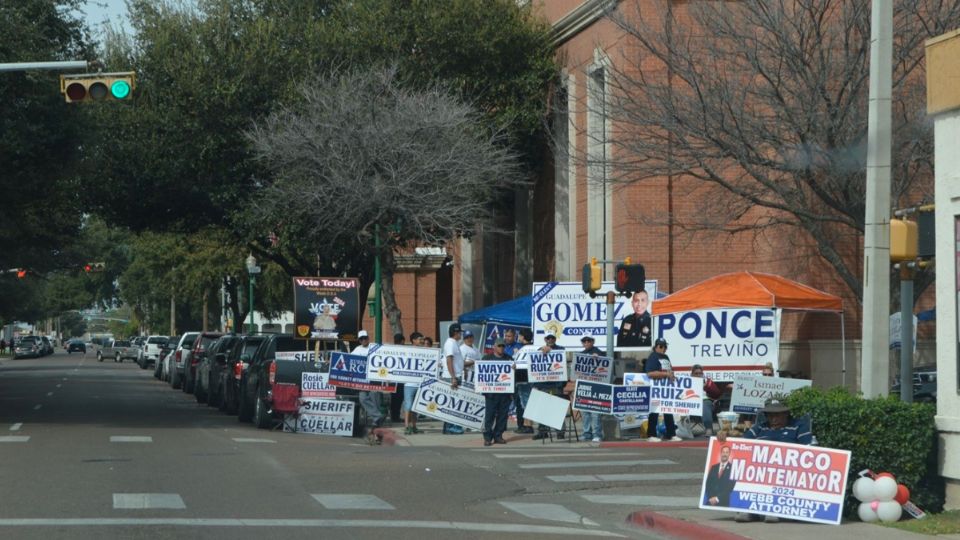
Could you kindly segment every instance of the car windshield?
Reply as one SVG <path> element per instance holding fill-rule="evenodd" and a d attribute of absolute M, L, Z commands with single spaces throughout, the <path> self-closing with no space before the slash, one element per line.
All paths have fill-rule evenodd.
<path fill-rule="evenodd" d="M 150 344 L 163 344 L 167 343 L 167 338 L 165 337 L 152 337 L 148 339 L 147 343 Z"/>
<path fill-rule="evenodd" d="M 130 342 L 128 341 L 115 341 L 113 345 L 113 347 L 128 347 L 130 346 Z"/>
<path fill-rule="evenodd" d="M 20 343 L 22 344 L 26 344 L 35 343 L 39 341 L 37 337 L 33 336 L 27 336 L 20 339 Z"/>

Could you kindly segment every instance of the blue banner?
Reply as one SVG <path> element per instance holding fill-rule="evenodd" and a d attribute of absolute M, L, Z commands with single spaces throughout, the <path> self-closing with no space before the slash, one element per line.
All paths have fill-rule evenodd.
<path fill-rule="evenodd" d="M 644 386 L 633 386 L 617 385 L 613 387 L 612 414 L 623 415 L 630 414 L 634 415 L 643 414 L 649 414 L 650 410 L 650 387 Z"/>
<path fill-rule="evenodd" d="M 576 382 L 573 403 L 573 408 L 585 412 L 589 412 L 605 414 L 610 414 L 612 409 L 612 385 L 582 380 L 577 380 Z"/>

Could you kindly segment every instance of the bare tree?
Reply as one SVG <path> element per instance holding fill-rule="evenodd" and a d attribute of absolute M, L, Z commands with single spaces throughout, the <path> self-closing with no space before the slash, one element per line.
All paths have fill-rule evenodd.
<path fill-rule="evenodd" d="M 712 203 L 697 214 L 674 224 L 689 231 L 757 231 L 766 228 L 795 231 L 813 242 L 820 257 L 827 261 L 858 299 L 862 297 L 856 246 L 864 231 L 864 167 L 866 147 L 870 3 L 857 0 L 769 0 L 666 2 L 623 2 L 608 15 L 627 36 L 622 51 L 625 63 L 608 67 L 610 92 L 605 110 L 617 127 L 607 164 L 619 182 L 637 182 L 674 174 L 693 180 L 697 190 Z M 893 201 L 906 204 L 932 198 L 932 130 L 924 114 L 923 40 L 951 29 L 960 17 L 960 1 L 906 0 L 896 2 L 893 95 L 894 125 L 893 160 Z"/>
<path fill-rule="evenodd" d="M 439 87 L 416 91 L 402 87 L 393 67 L 323 74 L 301 85 L 298 102 L 277 112 L 249 132 L 256 153 L 274 176 L 264 184 L 263 196 L 258 198 L 256 212 L 273 223 L 294 219 L 312 226 L 321 256 L 330 258 L 356 251 L 378 252 L 384 264 L 383 283 L 386 313 L 394 333 L 404 333 L 393 291 L 394 253 L 402 247 L 420 245 L 442 246 L 457 237 L 470 235 L 491 217 L 491 203 L 498 191 L 513 189 L 523 183 L 516 159 L 499 135 L 482 124 L 478 112 Z"/>

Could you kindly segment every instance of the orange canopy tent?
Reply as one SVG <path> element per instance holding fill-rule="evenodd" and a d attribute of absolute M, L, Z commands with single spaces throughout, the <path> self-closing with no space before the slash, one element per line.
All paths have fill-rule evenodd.
<path fill-rule="evenodd" d="M 651 303 L 651 315 L 656 316 L 680 312 L 712 309 L 735 308 L 776 308 L 792 311 L 820 311 L 833 312 L 840 315 L 841 324 L 843 367 L 843 377 L 845 385 L 845 336 L 843 318 L 843 307 L 841 298 L 788 279 L 770 274 L 745 271 L 719 275 L 683 289 Z"/>

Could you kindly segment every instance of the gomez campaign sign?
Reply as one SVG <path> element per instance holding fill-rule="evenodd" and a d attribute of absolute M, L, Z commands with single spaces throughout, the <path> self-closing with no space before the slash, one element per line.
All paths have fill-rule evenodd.
<path fill-rule="evenodd" d="M 746 512 L 818 523 L 840 525 L 850 458 L 850 451 L 786 443 L 737 438 L 721 443 L 715 438 L 711 438 L 700 496 L 700 509 Z"/>
<path fill-rule="evenodd" d="M 436 376 L 440 360 L 441 350 L 433 348 L 396 345 L 372 345 L 369 349 L 367 355 L 367 376 L 372 381 L 380 381 L 402 383 L 419 384 L 422 379 Z"/>
<path fill-rule="evenodd" d="M 439 420 L 475 430 L 481 430 L 483 425 L 485 410 L 485 399 L 482 395 L 461 388 L 453 389 L 449 383 L 435 379 L 426 379 L 420 386 L 413 408 L 414 412 L 421 413 Z"/>

